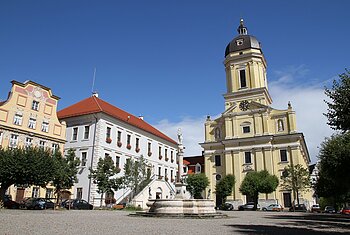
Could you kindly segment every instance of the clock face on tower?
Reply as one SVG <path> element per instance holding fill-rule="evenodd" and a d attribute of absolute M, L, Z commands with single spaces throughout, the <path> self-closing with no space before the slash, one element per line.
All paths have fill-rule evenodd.
<path fill-rule="evenodd" d="M 244 111 L 248 110 L 249 106 L 249 102 L 246 100 L 242 101 L 241 101 L 239 105 L 239 108 L 243 111 Z"/>

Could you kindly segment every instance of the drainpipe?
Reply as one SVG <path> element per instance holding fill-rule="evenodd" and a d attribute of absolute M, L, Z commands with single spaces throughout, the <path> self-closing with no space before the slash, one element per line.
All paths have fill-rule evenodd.
<path fill-rule="evenodd" d="M 94 133 L 93 137 L 92 152 L 91 163 L 90 167 L 92 170 L 93 164 L 94 151 L 95 147 L 95 140 L 96 136 L 97 122 L 98 120 L 95 114 L 94 113 L 95 122 Z M 88 196 L 88 203 L 90 203 L 91 186 L 91 182 L 92 180 L 90 177 L 89 181 Z"/>

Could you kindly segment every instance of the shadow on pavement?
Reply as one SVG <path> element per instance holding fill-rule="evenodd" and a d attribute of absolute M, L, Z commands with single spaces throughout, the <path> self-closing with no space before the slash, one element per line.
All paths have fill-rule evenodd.
<path fill-rule="evenodd" d="M 281 234 L 286 235 L 295 234 L 304 235 L 329 234 L 345 234 L 340 232 L 322 231 L 316 231 L 309 229 L 305 228 L 291 227 L 286 227 L 267 225 L 227 225 L 234 228 L 234 233 L 238 232 L 244 234 Z"/>

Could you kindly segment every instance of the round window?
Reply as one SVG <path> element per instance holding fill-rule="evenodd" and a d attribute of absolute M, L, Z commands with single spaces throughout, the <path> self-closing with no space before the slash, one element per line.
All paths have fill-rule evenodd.
<path fill-rule="evenodd" d="M 222 176 L 220 174 L 216 174 L 216 179 L 217 181 L 221 180 Z"/>

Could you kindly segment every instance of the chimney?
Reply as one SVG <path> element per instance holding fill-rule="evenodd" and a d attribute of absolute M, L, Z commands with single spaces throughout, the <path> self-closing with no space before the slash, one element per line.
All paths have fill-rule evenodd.
<path fill-rule="evenodd" d="M 144 120 L 144 117 L 141 115 L 139 115 L 138 118 L 142 120 Z"/>
<path fill-rule="evenodd" d="M 98 95 L 99 97 L 98 92 L 97 93 L 96 91 L 92 93 L 92 96 L 98 97 Z"/>

